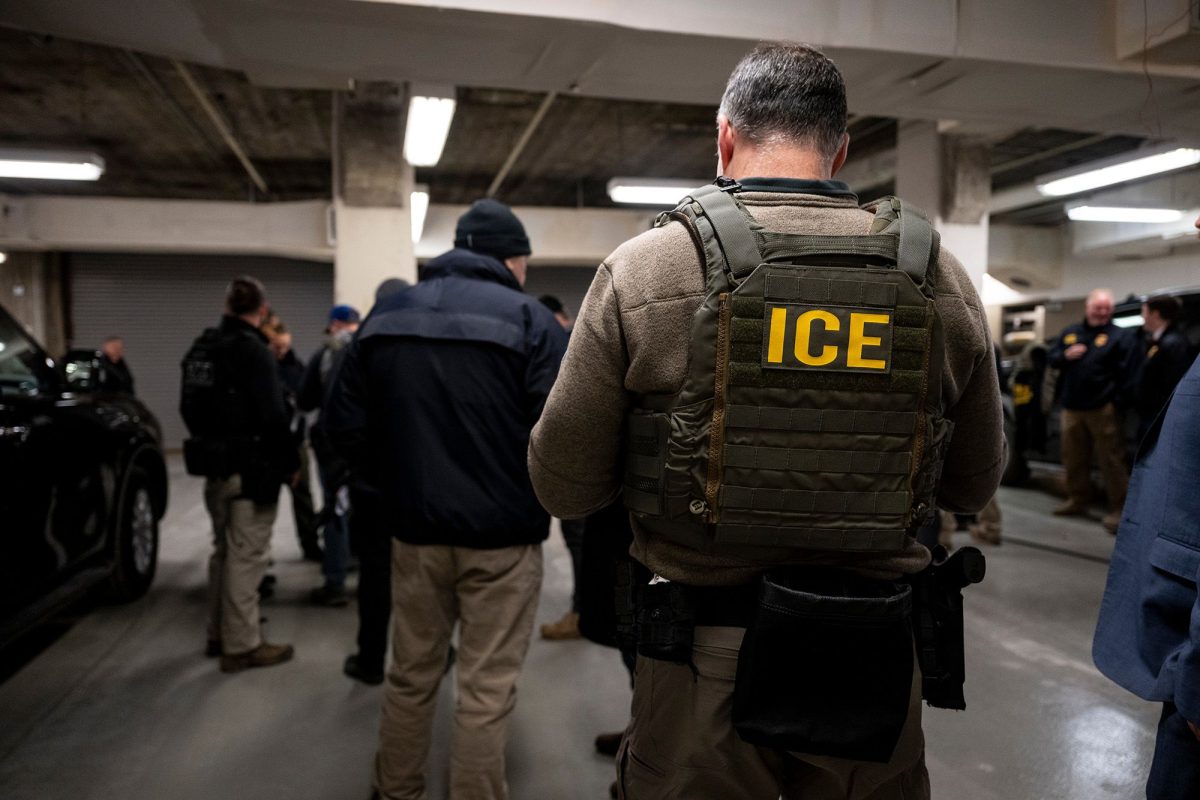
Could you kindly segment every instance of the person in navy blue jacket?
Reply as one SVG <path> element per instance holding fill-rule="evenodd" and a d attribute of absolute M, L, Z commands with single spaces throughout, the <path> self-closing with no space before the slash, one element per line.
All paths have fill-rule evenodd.
<path fill-rule="evenodd" d="M 1139 450 L 1117 535 L 1093 646 L 1093 659 L 1102 673 L 1141 698 L 1164 703 L 1147 787 L 1147 800 L 1194 800 L 1200 796 L 1200 592 L 1200 494 L 1195 490 L 1194 477 L 1200 473 L 1200 361 L 1195 361 L 1179 384 L 1165 411 L 1155 421 Z"/>
<path fill-rule="evenodd" d="M 522 224 L 507 206 L 494 200 L 479 200 L 459 219 L 454 249 L 428 263 L 417 286 L 380 299 L 348 347 L 324 413 L 327 434 L 351 463 L 365 465 L 380 498 L 379 514 L 392 531 L 393 648 L 374 774 L 375 791 L 382 799 L 423 796 L 436 694 L 456 621 L 460 623 L 457 676 L 459 687 L 450 762 L 450 796 L 506 798 L 504 748 L 507 719 L 515 705 L 515 686 L 532 633 L 542 574 L 541 543 L 548 537 L 550 518 L 534 495 L 526 463 L 530 431 L 540 415 L 566 349 L 567 335 L 550 310 L 522 291 L 531 248 Z"/>
<path fill-rule="evenodd" d="M 1095 449 L 1104 480 L 1108 511 L 1101 522 L 1110 533 L 1115 531 L 1126 495 L 1128 475 L 1121 435 L 1121 424 L 1117 404 L 1128 379 L 1128 364 L 1132 341 L 1130 333 L 1112 323 L 1113 295 L 1109 289 L 1095 289 L 1086 297 L 1084 321 L 1067 327 L 1047 351 L 1047 364 L 1060 369 L 1059 392 L 1062 409 L 1062 459 L 1066 474 L 1067 500 L 1054 509 L 1054 514 L 1088 516 L 1091 491 L 1090 481 L 1092 454 Z"/>

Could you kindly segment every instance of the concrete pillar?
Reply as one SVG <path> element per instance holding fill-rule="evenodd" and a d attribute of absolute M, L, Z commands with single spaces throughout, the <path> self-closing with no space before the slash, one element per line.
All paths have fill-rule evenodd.
<path fill-rule="evenodd" d="M 924 209 L 941 235 L 942 244 L 963 263 L 977 289 L 981 289 L 984 275 L 987 271 L 990 186 L 990 162 L 987 142 L 978 137 L 940 133 L 936 121 L 909 121 L 901 123 L 898 130 L 896 184 L 897 196 Z"/>
<path fill-rule="evenodd" d="M 7 259 L 0 267 L 0 302 L 53 357 L 61 357 L 67 346 L 64 314 L 62 265 L 59 253 L 31 251 L 5 251 Z"/>
<path fill-rule="evenodd" d="M 335 302 L 352 304 L 364 313 L 372 306 L 376 286 L 386 278 L 399 277 L 416 282 L 416 263 L 411 233 L 410 197 L 413 186 L 413 168 L 403 160 L 403 140 L 406 92 L 401 84 L 379 82 L 358 83 L 352 92 L 339 92 L 335 98 L 333 147 L 334 159 Z"/>

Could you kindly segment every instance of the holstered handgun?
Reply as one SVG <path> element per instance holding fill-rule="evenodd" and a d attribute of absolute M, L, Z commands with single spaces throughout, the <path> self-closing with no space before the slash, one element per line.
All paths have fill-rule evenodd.
<path fill-rule="evenodd" d="M 922 678 L 922 696 L 931 707 L 965 710 L 966 706 L 963 690 L 965 670 L 962 590 L 966 585 L 982 582 L 986 569 L 985 557 L 976 547 L 963 547 L 948 557 L 944 547 L 938 546 L 931 549 L 933 560 L 927 568 L 911 578 L 914 595 L 914 635 Z"/>
<path fill-rule="evenodd" d="M 691 664 L 695 622 L 695 614 L 684 587 L 670 582 L 643 584 L 635 578 L 632 564 L 620 564 L 617 571 L 616 598 L 618 630 L 618 645 L 623 650 L 633 650 L 645 657 L 681 664 Z"/>

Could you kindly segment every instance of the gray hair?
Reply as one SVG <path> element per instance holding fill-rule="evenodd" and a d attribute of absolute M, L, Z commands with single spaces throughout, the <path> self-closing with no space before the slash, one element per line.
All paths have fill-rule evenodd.
<path fill-rule="evenodd" d="M 719 111 L 739 134 L 756 143 L 777 139 L 812 147 L 827 158 L 834 158 L 847 127 L 847 104 L 844 80 L 836 65 L 817 49 L 806 45 L 782 42 L 761 44 L 739 62 L 732 72 L 722 99 Z"/>

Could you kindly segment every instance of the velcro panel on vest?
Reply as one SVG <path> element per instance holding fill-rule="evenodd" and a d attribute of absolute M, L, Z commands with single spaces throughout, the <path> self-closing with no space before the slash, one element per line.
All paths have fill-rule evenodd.
<path fill-rule="evenodd" d="M 827 304 L 866 307 L 892 308 L 896 307 L 896 287 L 891 284 L 869 283 L 856 281 L 783 275 L 774 272 L 767 274 L 765 298 L 771 300 L 798 302 L 813 305 Z"/>

